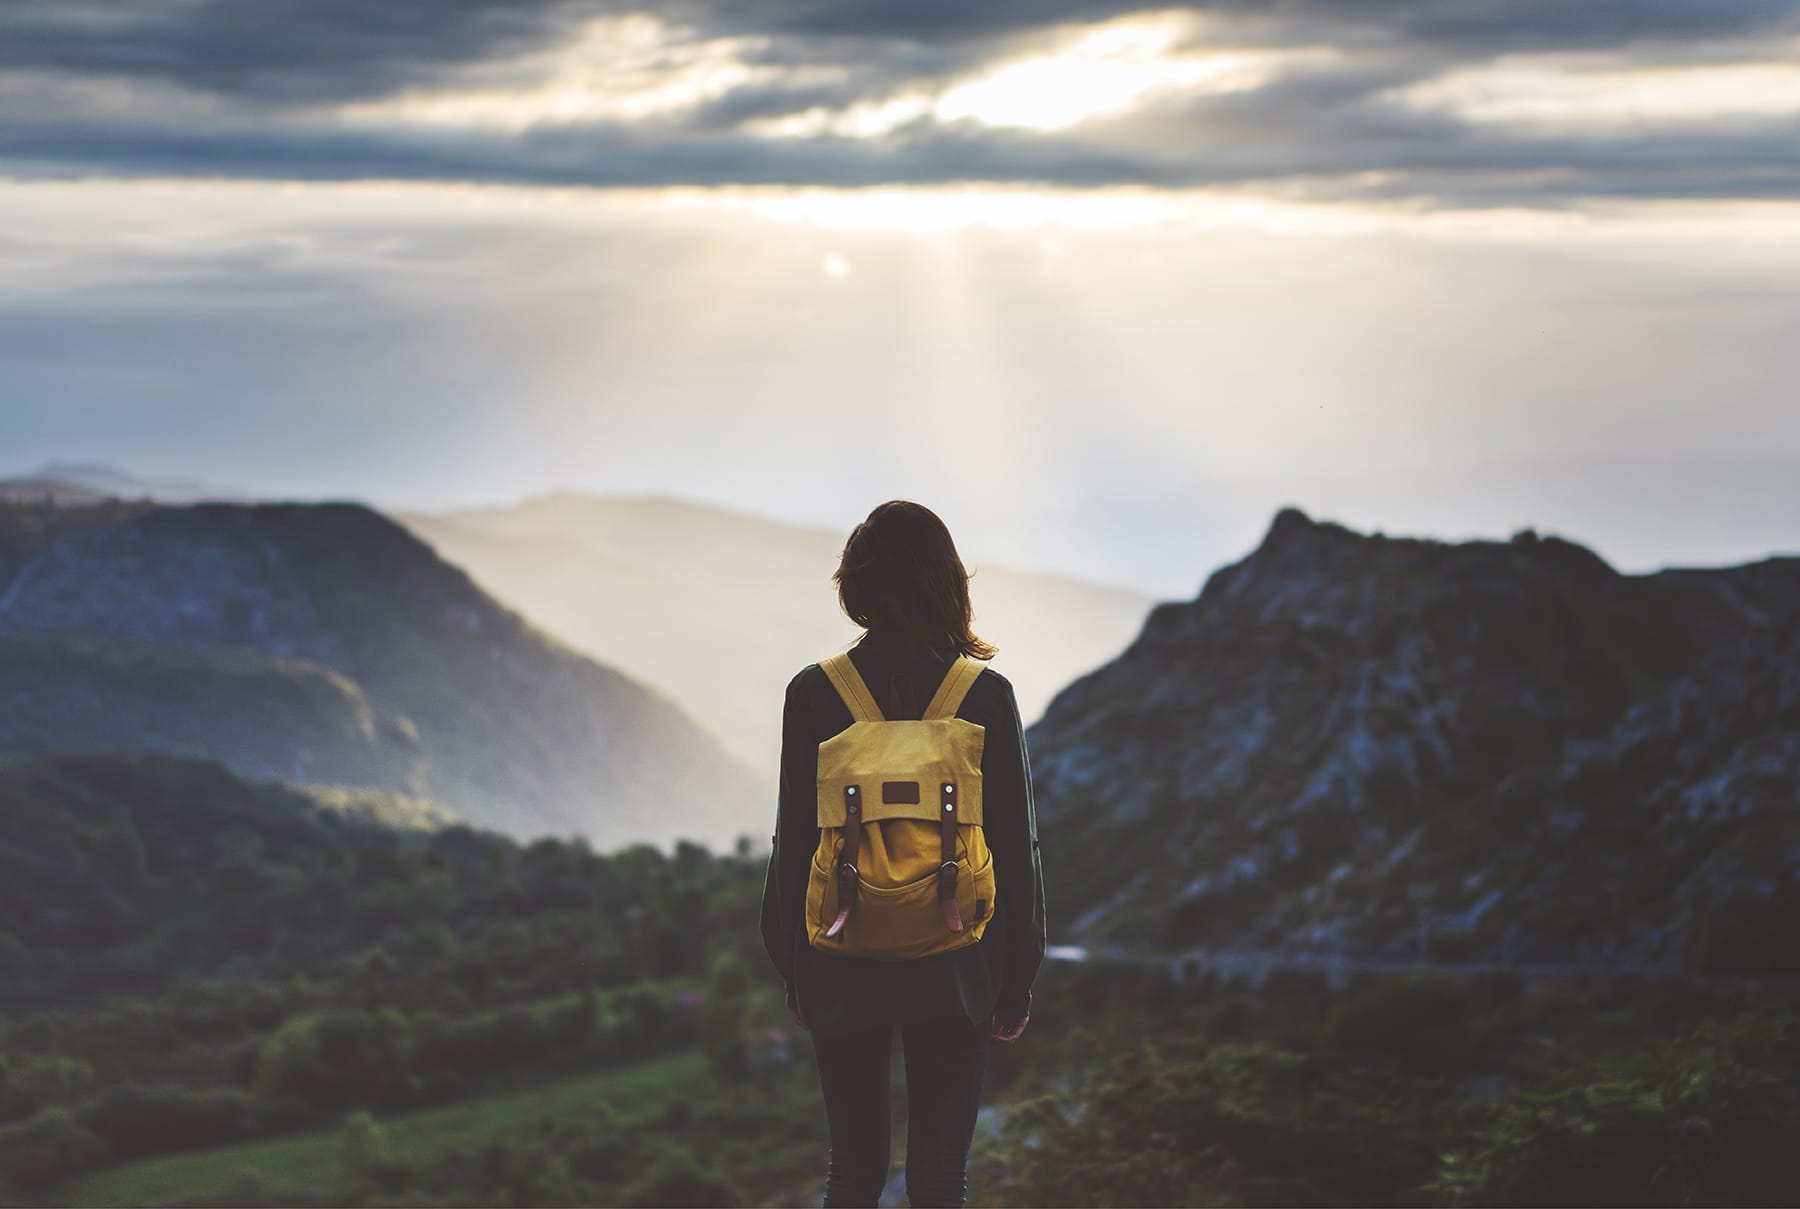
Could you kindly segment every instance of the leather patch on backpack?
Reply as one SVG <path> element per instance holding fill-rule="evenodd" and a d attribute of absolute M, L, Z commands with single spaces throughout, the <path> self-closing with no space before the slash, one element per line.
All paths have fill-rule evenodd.
<path fill-rule="evenodd" d="M 887 803 L 918 803 L 920 799 L 919 783 L 915 781 L 884 781 L 882 785 L 882 802 Z"/>

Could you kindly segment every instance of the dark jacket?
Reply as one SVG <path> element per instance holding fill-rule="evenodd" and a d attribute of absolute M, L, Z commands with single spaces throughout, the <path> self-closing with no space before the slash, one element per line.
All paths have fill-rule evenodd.
<path fill-rule="evenodd" d="M 850 712 L 816 662 L 796 673 L 787 686 L 783 723 L 778 815 L 762 902 L 761 929 L 768 955 L 785 982 L 789 1006 L 797 1005 L 811 1027 L 841 1028 L 882 1021 L 897 1023 L 939 1015 L 961 1015 L 978 1024 L 995 1014 L 1010 1022 L 1029 1013 L 1032 985 L 1046 948 L 1046 915 L 1028 757 L 1019 709 L 1011 682 L 991 667 L 982 669 L 956 714 L 985 728 L 982 764 L 984 834 L 995 861 L 995 911 L 978 943 L 913 961 L 886 961 L 822 952 L 809 945 L 802 919 L 811 861 L 820 839 L 816 810 L 818 745 L 852 724 Z M 917 718 L 954 660 L 910 649 L 896 634 L 872 630 L 849 651 L 851 659 L 888 719 Z"/>

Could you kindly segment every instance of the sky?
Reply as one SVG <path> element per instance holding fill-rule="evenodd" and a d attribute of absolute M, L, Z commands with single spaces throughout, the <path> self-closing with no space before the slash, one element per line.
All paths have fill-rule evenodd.
<path fill-rule="evenodd" d="M 1165 8 L 1068 0 L 741 0 L 637 6 L 581 0 L 6 0 L 0 32 L 0 475 L 75 460 L 286 495 L 439 510 L 559 490 L 664 492 L 845 530 L 880 500 L 905 495 L 937 508 L 970 558 L 1053 569 L 1177 598 L 1253 546 L 1281 505 L 1388 534 L 1499 538 L 1527 525 L 1585 542 L 1628 571 L 1800 550 L 1800 0 L 1228 0 Z"/>

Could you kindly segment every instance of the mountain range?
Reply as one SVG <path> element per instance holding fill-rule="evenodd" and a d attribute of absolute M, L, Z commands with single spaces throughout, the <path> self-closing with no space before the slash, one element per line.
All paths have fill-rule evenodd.
<path fill-rule="evenodd" d="M 556 492 L 511 505 L 436 513 L 389 512 L 487 592 L 566 644 L 671 696 L 750 764 L 773 793 L 779 752 L 781 686 L 800 668 L 848 645 L 860 631 L 839 610 L 831 577 L 848 534 L 672 496 Z M 1034 719 L 1063 684 L 1114 656 L 1135 633 L 1155 599 L 1139 591 L 982 561 L 970 561 L 976 632 L 999 648 L 996 664 L 1012 680 L 1026 720 Z M 54 463 L 0 484 L 0 499 L 87 505 L 110 499 L 165 503 L 249 499 L 244 491 L 192 481 L 145 478 L 101 464 Z"/>
<path fill-rule="evenodd" d="M 1109 650 L 1103 643 L 1143 601 L 1089 584 L 977 566 L 978 628 L 1035 671 L 1049 704 L 1027 732 L 1057 939 L 1165 951 L 1228 949 L 1388 960 L 1800 974 L 1800 558 L 1623 575 L 1581 544 L 1525 529 L 1509 539 L 1456 542 L 1359 532 L 1285 508 L 1252 553 L 1210 576 L 1194 600 L 1159 602 Z M 772 760 L 779 685 L 831 631 L 837 536 L 664 497 L 547 496 L 510 508 L 392 521 L 359 505 L 160 505 L 146 500 L 0 506 L 0 751 L 145 750 L 214 758 L 246 776 L 356 785 L 439 800 L 465 819 L 521 835 L 571 829 L 605 844 L 686 835 L 717 844 L 763 827 L 768 769 L 731 753 L 710 721 L 733 718 L 731 744 Z M 441 556 L 468 563 L 561 641 L 514 614 Z M 562 645 L 576 636 L 618 654 L 617 672 Z"/>

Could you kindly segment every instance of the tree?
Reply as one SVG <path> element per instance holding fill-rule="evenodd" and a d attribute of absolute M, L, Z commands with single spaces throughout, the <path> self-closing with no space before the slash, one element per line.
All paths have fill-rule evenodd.
<path fill-rule="evenodd" d="M 734 950 L 722 950 L 715 956 L 710 969 L 705 1001 L 699 1017 L 701 1046 L 715 1075 L 729 1083 L 741 1080 L 749 1073 L 744 1034 L 748 1018 L 749 974 L 741 957 Z"/>
<path fill-rule="evenodd" d="M 391 1146 L 385 1129 L 373 1115 L 365 1110 L 357 1110 L 345 1118 L 337 1133 L 337 1163 L 339 1176 L 343 1186 L 349 1188 L 376 1182 L 392 1165 Z"/>

